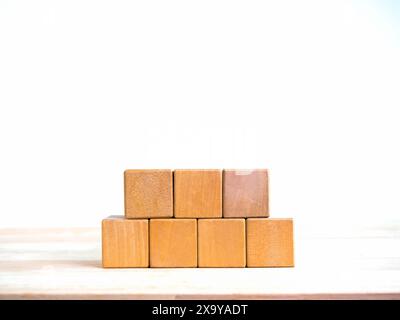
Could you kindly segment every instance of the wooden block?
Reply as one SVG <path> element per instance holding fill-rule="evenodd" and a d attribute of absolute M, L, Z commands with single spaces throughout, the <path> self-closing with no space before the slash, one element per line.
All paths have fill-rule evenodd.
<path fill-rule="evenodd" d="M 172 170 L 126 170 L 124 173 L 125 209 L 125 218 L 142 218 L 165 217 L 173 217 L 173 183 Z"/>
<path fill-rule="evenodd" d="M 268 171 L 265 169 L 258 169 L 256 170 L 224 170 L 223 175 L 223 217 L 269 217 L 268 180 Z"/>
<path fill-rule="evenodd" d="M 247 221 L 247 267 L 294 267 L 294 262 L 293 228 L 293 223 L 292 219 L 250 218 Z"/>
<path fill-rule="evenodd" d="M 245 231 L 245 219 L 198 219 L 198 263 L 199 267 L 246 267 Z"/>
<path fill-rule="evenodd" d="M 150 267 L 197 267 L 197 223 L 196 219 L 150 219 Z"/>
<path fill-rule="evenodd" d="M 149 267 L 148 224 L 148 219 L 136 220 L 132 220 L 126 219 L 122 216 L 110 216 L 102 221 L 102 249 L 103 267 L 108 268 L 144 267 Z"/>
<path fill-rule="evenodd" d="M 174 173 L 174 214 L 176 218 L 215 218 L 222 217 L 222 174 L 221 170 L 176 170 Z"/>

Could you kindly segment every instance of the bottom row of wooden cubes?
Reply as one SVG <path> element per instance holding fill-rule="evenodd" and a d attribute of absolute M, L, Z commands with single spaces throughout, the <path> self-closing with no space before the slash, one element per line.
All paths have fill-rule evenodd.
<path fill-rule="evenodd" d="M 132 220 L 119 216 L 112 216 L 102 221 L 102 245 L 103 267 L 117 268 L 138 267 L 255 267 L 289 267 L 294 266 L 293 242 L 293 224 L 292 219 L 263 218 L 233 219 L 149 219 Z"/>

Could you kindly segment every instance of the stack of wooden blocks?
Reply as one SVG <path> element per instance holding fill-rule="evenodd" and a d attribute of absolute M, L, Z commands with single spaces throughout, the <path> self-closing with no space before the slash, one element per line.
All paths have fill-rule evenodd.
<path fill-rule="evenodd" d="M 102 245 L 103 267 L 125 268 L 130 267 L 268 267 L 294 267 L 293 238 L 293 219 L 269 219 L 268 171 L 264 169 L 252 170 L 125 170 L 124 176 L 125 216 L 110 216 L 102 221 Z"/>

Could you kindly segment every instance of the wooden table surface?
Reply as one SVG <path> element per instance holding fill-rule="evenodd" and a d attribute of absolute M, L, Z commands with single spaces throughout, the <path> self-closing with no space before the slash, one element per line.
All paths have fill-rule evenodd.
<path fill-rule="evenodd" d="M 101 264 L 101 247 L 100 228 L 60 229 L 0 229 L 0 299 L 159 299 L 273 299 L 388 298 L 400 299 L 400 225 L 387 224 L 354 231 L 354 228 L 334 234 L 319 232 L 295 233 L 295 268 L 241 269 L 102 269 Z"/>

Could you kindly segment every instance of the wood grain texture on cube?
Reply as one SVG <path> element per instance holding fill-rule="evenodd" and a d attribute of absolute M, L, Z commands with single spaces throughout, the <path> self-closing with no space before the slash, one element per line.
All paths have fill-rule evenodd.
<path fill-rule="evenodd" d="M 110 216 L 102 221 L 102 255 L 103 267 L 108 268 L 148 267 L 149 263 L 148 219 L 132 220 L 126 219 L 122 216 Z"/>
<path fill-rule="evenodd" d="M 172 170 L 126 170 L 124 173 L 124 185 L 125 207 L 125 218 L 142 218 L 165 217 L 173 217 L 173 181 Z"/>
<path fill-rule="evenodd" d="M 197 219 L 150 219 L 150 267 L 197 267 Z"/>
<path fill-rule="evenodd" d="M 222 170 L 174 170 L 174 216 L 177 218 L 215 218 L 222 217 Z"/>
<path fill-rule="evenodd" d="M 294 254 L 293 231 L 293 219 L 249 218 L 246 223 L 247 225 L 247 267 L 290 267 L 294 266 Z"/>
<path fill-rule="evenodd" d="M 245 219 L 227 219 L 198 219 L 198 263 L 199 267 L 246 267 L 245 231 Z"/>
<path fill-rule="evenodd" d="M 269 217 L 269 211 L 268 180 L 268 173 L 267 169 L 257 169 L 253 170 L 224 170 L 223 175 L 223 217 Z"/>

